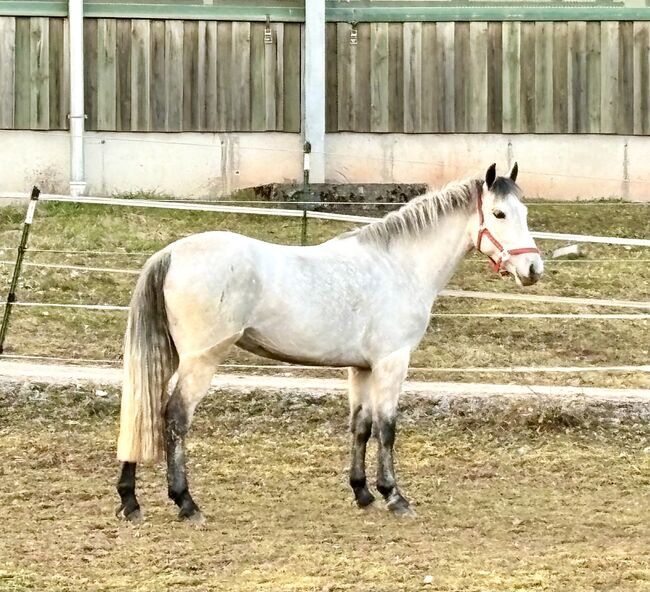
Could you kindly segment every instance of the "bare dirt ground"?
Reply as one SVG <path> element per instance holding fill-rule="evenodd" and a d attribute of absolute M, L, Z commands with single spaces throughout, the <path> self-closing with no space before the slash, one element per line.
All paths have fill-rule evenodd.
<path fill-rule="evenodd" d="M 405 493 L 415 501 L 418 517 L 408 521 L 394 519 L 378 502 L 372 511 L 355 508 L 345 480 L 348 463 L 347 403 L 339 381 L 252 377 L 225 377 L 199 408 L 189 442 L 191 487 L 209 522 L 201 529 L 177 521 L 173 504 L 167 500 L 163 466 L 141 467 L 138 486 L 146 521 L 138 527 L 118 521 L 112 514 L 118 499 L 113 489 L 118 469 L 114 451 L 117 426 L 118 375 L 94 385 L 62 367 L 56 382 L 45 380 L 47 369 L 25 381 L 29 368 L 15 369 L 14 379 L 3 362 L 0 389 L 0 497 L 5 505 L 0 530 L 0 590 L 97 591 L 368 591 L 423 590 L 450 591 L 593 590 L 650 591 L 650 515 L 650 404 L 646 393 L 554 388 L 527 395 L 512 386 L 435 385 L 418 394 L 418 382 L 403 399 L 397 448 L 398 470 Z M 370 449 L 369 475 L 373 475 L 374 446 Z"/>

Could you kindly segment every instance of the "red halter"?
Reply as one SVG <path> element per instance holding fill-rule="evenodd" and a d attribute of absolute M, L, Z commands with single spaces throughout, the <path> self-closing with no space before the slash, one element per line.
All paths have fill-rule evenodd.
<path fill-rule="evenodd" d="M 509 273 L 501 265 L 512 256 L 528 253 L 540 253 L 539 249 L 535 247 L 520 248 L 514 249 L 505 249 L 500 242 L 496 239 L 485 225 L 482 204 L 482 196 L 479 192 L 478 199 L 479 228 L 476 245 L 476 249 L 487 256 L 492 263 L 492 267 L 494 271 L 503 275 Z M 496 260 L 486 253 L 482 252 L 480 247 L 484 236 L 488 238 L 499 251 L 499 255 Z"/>

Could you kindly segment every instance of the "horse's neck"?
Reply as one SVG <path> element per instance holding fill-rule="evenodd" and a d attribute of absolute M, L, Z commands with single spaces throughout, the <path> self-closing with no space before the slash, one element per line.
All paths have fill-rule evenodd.
<path fill-rule="evenodd" d="M 401 241 L 394 245 L 394 254 L 403 266 L 413 273 L 424 290 L 430 290 L 431 299 L 446 285 L 463 258 L 472 247 L 472 242 L 468 232 L 468 223 L 470 214 L 465 212 L 456 212 L 441 219 L 437 225 L 422 232 L 418 237 Z"/>

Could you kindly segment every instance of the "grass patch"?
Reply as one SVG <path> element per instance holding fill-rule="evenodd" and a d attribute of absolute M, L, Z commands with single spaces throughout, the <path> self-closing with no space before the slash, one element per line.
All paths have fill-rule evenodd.
<path fill-rule="evenodd" d="M 176 521 L 174 507 L 166 498 L 163 466 L 140 469 L 138 486 L 147 521 L 140 528 L 118 522 L 112 514 L 117 501 L 113 486 L 119 468 L 113 456 L 117 421 L 116 392 L 103 396 L 74 387 L 64 389 L 33 385 L 3 392 L 0 398 L 0 492 L 6 508 L 0 533 L 0 590 L 22 591 L 115 590 L 286 591 L 419 590 L 426 575 L 434 577 L 430 589 L 439 591 L 586 590 L 645 591 L 650 584 L 650 520 L 646 511 L 650 482 L 649 425 L 637 418 L 614 423 L 570 408 L 512 406 L 477 415 L 466 408 L 443 408 L 435 401 L 405 398 L 397 447 L 399 477 L 406 494 L 415 501 L 418 519 L 400 522 L 383 511 L 361 512 L 352 505 L 347 483 L 347 403 L 343 396 L 282 395 L 271 393 L 215 393 L 200 406 L 189 442 L 191 487 L 209 521 L 202 530 Z"/>
<path fill-rule="evenodd" d="M 412 365 L 419 367 L 508 366 L 517 365 L 630 365 L 647 363 L 650 347 L 647 338 L 649 321 L 481 319 L 435 318 L 420 348 L 414 353 Z M 276 243 L 299 244 L 301 231 L 300 220 L 210 213 L 47 203 L 39 206 L 30 240 L 31 249 L 114 251 L 113 255 L 92 256 L 80 253 L 28 253 L 26 261 L 139 270 L 149 254 L 186 235 L 207 230 L 227 229 Z M 548 261 L 546 275 L 540 284 L 524 290 L 490 272 L 482 256 L 469 256 L 452 279 L 450 288 L 501 292 L 644 300 L 650 292 L 650 255 L 647 249 L 600 245 L 582 245 L 582 259 L 566 262 Z M 120 359 L 126 313 L 36 309 L 16 309 L 5 350 L 9 353 L 80 358 Z M 555 205 L 532 203 L 529 209 L 530 226 L 536 230 L 637 237 L 650 237 L 650 207 L 616 202 L 590 206 L 583 203 Z M 127 304 L 137 276 L 25 267 L 17 293 L 20 300 L 45 302 Z M 430 379 L 643 387 L 648 385 L 646 374 L 511 375 L 470 375 L 450 372 L 416 375 Z M 527 303 L 477 301 L 466 299 L 439 299 L 433 312 L 615 312 L 619 311 Z M 25 208 L 5 207 L 0 209 L 0 247 L 17 245 Z M 321 242 L 353 227 L 346 223 L 309 220 L 309 244 Z M 259 363 L 260 359 L 243 352 L 234 352 L 229 363 Z M 7 287 L 11 267 L 0 265 L 0 287 Z M 546 253 L 558 246 L 558 242 L 542 241 L 540 245 Z M 11 259 L 15 254 L 8 250 L 0 258 Z M 135 193 L 128 197 L 141 198 L 147 194 Z M 250 199 L 248 194 L 237 198 Z"/>

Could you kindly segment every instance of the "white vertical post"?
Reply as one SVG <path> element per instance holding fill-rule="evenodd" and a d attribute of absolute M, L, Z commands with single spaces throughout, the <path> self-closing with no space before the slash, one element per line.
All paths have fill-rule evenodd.
<path fill-rule="evenodd" d="M 71 165 L 70 172 L 70 194 L 75 196 L 84 194 L 86 185 L 84 170 L 84 147 L 83 142 L 85 122 L 84 103 L 84 64 L 83 29 L 83 0 L 69 0 L 68 22 L 69 26 L 69 53 L 70 75 L 70 161 Z"/>
<path fill-rule="evenodd" d="M 303 126 L 305 143 L 309 143 L 311 150 L 309 158 L 309 183 L 323 183 L 325 179 L 325 43 L 326 39 L 325 18 L 325 0 L 305 0 L 305 52 L 303 90 L 304 118 Z"/>

